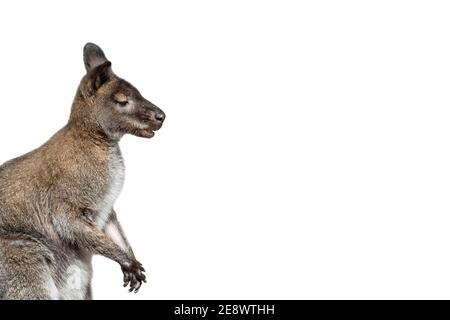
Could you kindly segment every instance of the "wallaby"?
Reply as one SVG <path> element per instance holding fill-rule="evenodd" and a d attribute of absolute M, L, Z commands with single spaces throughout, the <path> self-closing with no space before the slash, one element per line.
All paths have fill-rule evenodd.
<path fill-rule="evenodd" d="M 91 283 L 92 275 L 92 256 L 96 253 L 118 262 L 124 274 L 124 286 L 130 286 L 129 291 L 137 292 L 146 279 L 142 265 L 136 259 L 119 222 L 113 207 L 124 183 L 124 166 L 118 142 L 125 133 L 147 138 L 153 137 L 155 131 L 161 128 L 165 118 L 164 112 L 142 96 L 136 88 L 113 73 L 111 66 L 101 48 L 92 43 L 87 43 L 83 50 L 86 75 L 82 78 L 74 99 L 68 123 L 42 146 L 22 156 L 9 161 L 0 166 L 0 299 L 92 299 Z"/>

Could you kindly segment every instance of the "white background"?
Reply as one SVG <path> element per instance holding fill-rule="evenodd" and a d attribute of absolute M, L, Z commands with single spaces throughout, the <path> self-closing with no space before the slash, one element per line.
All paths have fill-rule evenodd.
<path fill-rule="evenodd" d="M 0 3 L 0 145 L 0 163 L 39 146 L 66 122 L 78 82 L 83 75 L 82 46 L 89 40 L 102 46 L 116 73 L 134 84 L 143 95 L 167 112 L 167 122 L 151 141 L 127 136 L 120 142 L 127 166 L 126 185 L 115 207 L 139 259 L 148 270 L 149 281 L 136 296 L 122 288 L 122 275 L 118 264 L 100 257 L 95 258 L 94 298 L 106 299 L 325 298 L 450 298 L 449 216 L 450 170 L 450 3 L 443 1 L 74 1 L 17 1 Z"/>

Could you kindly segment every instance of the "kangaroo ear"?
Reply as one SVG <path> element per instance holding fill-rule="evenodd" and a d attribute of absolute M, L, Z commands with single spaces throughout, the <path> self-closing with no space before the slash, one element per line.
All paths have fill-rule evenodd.
<path fill-rule="evenodd" d="M 84 47 L 83 51 L 83 55 L 85 67 L 87 72 L 91 71 L 91 70 L 107 61 L 108 61 L 104 53 L 101 48 L 97 45 L 93 43 L 87 43 Z"/>
<path fill-rule="evenodd" d="M 113 73 L 111 67 L 111 61 L 105 61 L 105 62 L 95 67 L 89 71 L 82 81 L 81 86 L 81 91 L 84 97 L 87 98 L 92 96 L 96 93 L 99 88 L 107 82 L 112 79 Z"/>

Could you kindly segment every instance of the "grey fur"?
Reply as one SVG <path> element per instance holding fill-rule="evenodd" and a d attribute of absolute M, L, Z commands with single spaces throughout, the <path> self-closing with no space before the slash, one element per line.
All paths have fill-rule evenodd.
<path fill-rule="evenodd" d="M 137 291 L 145 280 L 144 269 L 136 259 L 117 218 L 113 206 L 122 186 L 123 162 L 119 146 L 120 137 L 128 133 L 150 139 L 161 126 L 165 116 L 161 110 L 143 98 L 135 88 L 115 75 L 102 50 L 96 45 L 88 42 L 83 51 L 84 61 L 87 71 L 81 82 L 75 97 L 69 122 L 43 145 L 34 151 L 0 165 L 0 299 L 90 299 L 92 295 L 91 281 L 92 277 L 92 255 L 99 254 L 116 261 L 122 268 L 125 285 L 130 285 L 130 291 Z"/>

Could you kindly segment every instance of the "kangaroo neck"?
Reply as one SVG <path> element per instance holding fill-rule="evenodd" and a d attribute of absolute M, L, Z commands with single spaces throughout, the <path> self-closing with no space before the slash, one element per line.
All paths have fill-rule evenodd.
<path fill-rule="evenodd" d="M 97 124 L 89 121 L 69 121 L 66 127 L 70 134 L 74 136 L 77 140 L 85 142 L 82 144 L 87 147 L 90 145 L 103 148 L 117 147 L 118 145 L 119 139 L 114 139 L 104 132 L 101 127 Z"/>

